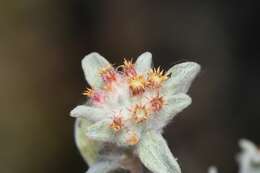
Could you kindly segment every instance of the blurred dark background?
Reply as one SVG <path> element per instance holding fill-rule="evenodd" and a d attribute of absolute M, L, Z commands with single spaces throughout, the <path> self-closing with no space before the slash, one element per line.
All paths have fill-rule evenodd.
<path fill-rule="evenodd" d="M 165 130 L 165 135 L 173 152 L 178 158 L 184 172 L 206 172 L 208 165 L 217 165 L 222 173 L 234 173 L 238 170 L 234 156 L 239 150 L 237 143 L 240 138 L 247 138 L 260 144 L 260 115 L 259 111 L 260 85 L 259 21 L 260 15 L 258 1 L 223 1 L 219 0 L 207 1 L 182 1 L 170 0 L 166 1 L 144 0 L 119 1 L 63 0 L 17 0 L 17 1 L 0 1 L 0 79 L 1 83 L 0 98 L 0 172 L 5 173 L 73 173 L 83 173 L 87 168 L 75 146 L 73 136 L 73 127 L 74 119 L 69 116 L 69 112 L 74 106 L 83 102 L 85 98 L 81 94 L 86 84 L 81 68 L 80 61 L 88 52 L 97 51 L 114 63 L 119 65 L 124 57 L 131 57 L 135 58 L 144 51 L 153 52 L 154 64 L 168 68 L 172 65 L 187 60 L 196 61 L 202 65 L 202 71 L 194 83 L 189 93 L 193 99 L 193 104 L 176 118 Z"/>

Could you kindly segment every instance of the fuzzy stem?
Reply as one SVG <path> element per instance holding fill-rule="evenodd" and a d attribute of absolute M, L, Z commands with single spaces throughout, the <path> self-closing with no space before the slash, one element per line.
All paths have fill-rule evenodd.
<path fill-rule="evenodd" d="M 133 156 L 134 157 L 125 158 L 125 159 L 121 161 L 121 163 L 124 167 L 126 169 L 130 171 L 130 173 L 143 173 L 143 167 L 139 159 L 138 158 Z"/>

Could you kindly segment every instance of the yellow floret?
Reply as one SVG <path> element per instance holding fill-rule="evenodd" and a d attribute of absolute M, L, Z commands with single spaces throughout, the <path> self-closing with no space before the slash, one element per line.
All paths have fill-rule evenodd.
<path fill-rule="evenodd" d="M 133 96 L 142 94 L 145 90 L 145 84 L 146 82 L 143 76 L 144 75 L 138 75 L 131 77 L 128 81 L 129 87 L 132 93 Z"/>
<path fill-rule="evenodd" d="M 126 143 L 130 145 L 136 145 L 139 141 L 139 137 L 138 136 L 135 132 L 131 131 L 130 130 L 129 135 L 127 139 Z"/>
<path fill-rule="evenodd" d="M 143 105 L 135 105 L 135 107 L 134 107 L 132 116 L 136 123 L 140 123 L 148 119 L 150 115 L 149 110 Z"/>
<path fill-rule="evenodd" d="M 162 83 L 169 78 L 168 77 L 168 76 L 164 74 L 164 71 L 160 69 L 160 67 L 156 69 L 156 68 L 150 70 L 150 73 L 149 71 L 148 76 L 146 86 L 150 88 L 157 88 L 161 87 Z"/>
<path fill-rule="evenodd" d="M 118 117 L 114 117 L 113 121 L 110 126 L 115 132 L 117 132 L 123 128 L 123 121 L 121 117 L 117 116 Z"/>

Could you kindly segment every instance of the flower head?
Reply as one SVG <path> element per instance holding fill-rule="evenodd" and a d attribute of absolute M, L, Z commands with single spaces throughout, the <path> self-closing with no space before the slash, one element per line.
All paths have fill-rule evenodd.
<path fill-rule="evenodd" d="M 128 80 L 129 87 L 131 91 L 131 93 L 133 96 L 143 94 L 145 91 L 145 81 L 146 81 L 143 75 L 136 75 L 134 76 L 133 76 L 129 79 Z"/>
<path fill-rule="evenodd" d="M 102 104 L 104 101 L 104 95 L 102 91 L 98 91 L 93 89 L 88 88 L 83 92 L 83 96 L 84 95 L 89 97 L 91 102 L 93 105 Z"/>
<path fill-rule="evenodd" d="M 175 172 L 181 172 L 175 158 L 171 155 L 166 143 L 161 135 L 161 129 L 167 125 L 173 117 L 191 104 L 191 98 L 186 94 L 194 78 L 200 70 L 200 66 L 196 63 L 192 62 L 186 62 L 176 65 L 169 69 L 166 73 L 159 68 L 152 68 L 152 53 L 146 52 L 139 57 L 134 64 L 131 60 L 124 60 L 122 67 L 122 72 L 113 67 L 107 60 L 97 53 L 92 53 L 86 56 L 82 61 L 82 65 L 87 81 L 92 88 L 83 93 L 90 98 L 90 101 L 83 105 L 77 107 L 71 111 L 71 116 L 79 118 L 83 118 L 88 120 L 93 123 L 85 130 L 86 137 L 93 140 L 113 144 L 119 147 L 125 147 L 134 146 L 139 157 L 146 167 L 155 172 L 171 172 L 170 168 L 175 169 Z M 152 158 L 155 156 L 146 156 L 151 153 L 158 153 L 158 158 Z M 153 163 L 153 160 L 159 160 L 166 164 Z M 166 156 L 162 156 L 161 151 Z"/>
<path fill-rule="evenodd" d="M 133 110 L 132 112 L 132 116 L 136 123 L 139 123 L 144 121 L 148 119 L 149 117 L 149 111 L 146 107 L 145 105 L 135 105 Z"/>
<path fill-rule="evenodd" d="M 116 73 L 112 66 L 110 65 L 106 65 L 108 66 L 105 66 L 101 68 L 100 67 L 99 73 L 101 76 L 104 82 L 110 82 L 108 83 L 115 81 L 116 81 L 117 77 L 116 78 Z"/>
<path fill-rule="evenodd" d="M 126 137 L 126 142 L 130 145 L 134 145 L 138 144 L 139 140 L 139 138 L 137 134 L 138 133 L 133 132 L 135 131 L 130 131 L 128 134 L 127 139 Z"/>
<path fill-rule="evenodd" d="M 153 88 L 160 88 L 163 82 L 168 79 L 168 76 L 164 74 L 164 71 L 159 68 L 161 67 L 156 68 L 158 69 L 155 68 L 150 70 L 149 74 L 148 72 L 147 86 Z"/>
<path fill-rule="evenodd" d="M 165 105 L 165 101 L 163 97 L 164 96 L 160 96 L 159 94 L 151 98 L 149 105 L 151 110 L 154 112 L 160 111 L 163 107 Z"/>
<path fill-rule="evenodd" d="M 118 132 L 121 128 L 122 130 L 122 128 L 124 124 L 123 123 L 122 116 L 115 116 L 113 119 L 113 120 L 110 126 L 115 132 Z"/>
<path fill-rule="evenodd" d="M 137 74 L 133 63 L 132 64 L 132 59 L 130 60 L 124 59 L 123 66 L 122 64 L 123 73 L 127 76 L 131 76 L 129 77 L 134 76 Z"/>

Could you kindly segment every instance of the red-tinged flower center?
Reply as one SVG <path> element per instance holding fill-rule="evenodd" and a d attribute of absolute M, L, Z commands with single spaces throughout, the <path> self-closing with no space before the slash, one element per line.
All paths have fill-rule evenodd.
<path fill-rule="evenodd" d="M 122 129 L 124 125 L 123 122 L 122 117 L 120 116 L 115 116 L 113 119 L 113 121 L 110 126 L 115 132 L 117 132 L 121 129 Z"/>
<path fill-rule="evenodd" d="M 124 64 L 122 65 L 123 71 L 123 73 L 127 76 L 132 77 L 137 75 L 134 65 L 132 62 L 132 60 L 129 60 L 129 61 L 125 59 L 124 60 Z"/>
<path fill-rule="evenodd" d="M 83 96 L 84 95 L 89 97 L 91 102 L 94 104 L 100 104 L 104 102 L 105 101 L 105 97 L 103 92 L 94 90 L 89 88 L 88 88 L 83 92 Z"/>
<path fill-rule="evenodd" d="M 133 96 L 139 95 L 143 93 L 145 90 L 145 80 L 143 76 L 141 75 L 137 75 L 132 77 L 128 80 L 130 90 L 131 90 Z"/>
<path fill-rule="evenodd" d="M 157 95 L 157 96 L 151 99 L 150 103 L 150 107 L 153 112 L 155 112 L 160 111 L 165 103 L 163 96 L 161 96 Z"/>
<path fill-rule="evenodd" d="M 117 80 L 117 76 L 116 72 L 111 65 L 109 65 L 100 69 L 99 74 L 100 74 L 102 78 L 105 83 L 110 83 Z"/>
<path fill-rule="evenodd" d="M 155 67 L 154 69 L 150 70 L 150 73 L 149 71 L 148 76 L 146 86 L 150 88 L 157 88 L 161 87 L 162 83 L 169 78 L 168 77 L 168 76 L 164 74 L 164 71 L 159 68 L 156 69 Z"/>
<path fill-rule="evenodd" d="M 132 116 L 136 123 L 139 123 L 144 121 L 148 119 L 149 117 L 149 112 L 147 108 L 143 105 L 135 105 L 135 107 L 134 107 Z"/>

